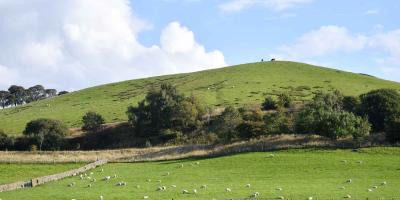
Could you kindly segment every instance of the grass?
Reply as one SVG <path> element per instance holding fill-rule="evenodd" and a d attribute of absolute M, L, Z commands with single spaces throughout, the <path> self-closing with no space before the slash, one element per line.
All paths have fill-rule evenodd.
<path fill-rule="evenodd" d="M 216 107 L 228 105 L 241 106 L 247 104 L 260 104 L 266 95 L 275 95 L 285 91 L 298 100 L 306 100 L 311 98 L 317 90 L 330 91 L 337 89 L 341 91 L 346 95 L 356 95 L 380 88 L 392 88 L 400 90 L 400 83 L 388 81 L 369 76 L 293 62 L 280 62 L 263 62 L 247 64 L 192 73 L 172 75 L 125 81 L 89 88 L 58 97 L 0 111 L 0 129 L 4 129 L 5 133 L 17 135 L 21 133 L 26 123 L 31 120 L 44 117 L 57 119 L 61 120 L 70 127 L 80 127 L 83 114 L 88 111 L 96 111 L 103 115 L 107 122 L 125 121 L 127 118 L 125 114 L 128 105 L 136 105 L 138 101 L 142 100 L 149 89 L 157 87 L 163 82 L 169 82 L 177 86 L 179 90 L 189 95 L 196 95 L 206 104 L 211 107 Z"/>
<path fill-rule="evenodd" d="M 77 177 L 69 178 L 34 188 L 1 193 L 0 197 L 4 200 L 13 199 L 28 200 L 43 199 L 98 199 L 101 194 L 108 200 L 117 199 L 143 199 L 144 195 L 154 199 L 245 199 L 254 192 L 260 192 L 260 199 L 276 199 L 279 195 L 289 199 L 306 199 L 311 196 L 315 199 L 341 199 L 349 193 L 353 199 L 400 199 L 400 165 L 400 148 L 372 148 L 354 152 L 350 150 L 292 150 L 272 152 L 275 156 L 270 158 L 270 153 L 248 153 L 216 158 L 193 160 L 189 159 L 174 161 L 134 163 L 117 163 L 104 165 L 104 173 L 97 169 L 93 170 L 97 182 L 93 183 L 91 188 L 87 187 L 89 180 L 81 180 Z M 183 189 L 190 190 L 197 189 L 199 194 L 182 194 Z M 118 178 L 112 179 L 108 182 L 101 180 L 104 176 L 111 176 L 116 174 Z M 165 192 L 155 191 L 161 185 L 168 186 Z M 126 181 L 128 186 L 114 186 L 119 181 Z M 70 182 L 76 182 L 76 187 L 66 187 Z M 371 192 L 366 191 L 375 185 L 379 187 Z M 202 184 L 207 184 L 208 189 L 199 189 Z M 232 192 L 224 192 L 227 187 L 231 188 Z M 244 186 L 248 183 L 252 184 L 249 189 Z M 346 183 L 346 179 L 352 179 L 352 183 Z M 387 185 L 381 185 L 382 181 L 387 181 Z M 276 188 L 282 188 L 282 191 L 277 191 Z M 164 175 L 170 171 L 170 176 Z M 185 166 L 179 169 L 180 164 Z M 173 183 L 177 188 L 172 188 Z M 343 185 L 346 189 L 340 189 Z M 159 184 L 157 180 L 163 181 Z M 199 165 L 194 164 L 199 161 Z M 151 182 L 146 181 L 151 178 Z"/>
<path fill-rule="evenodd" d="M 18 181 L 25 181 L 37 177 L 53 174 L 61 172 L 80 167 L 83 164 L 75 163 L 66 163 L 62 164 L 0 164 L 0 184 L 10 183 Z"/>

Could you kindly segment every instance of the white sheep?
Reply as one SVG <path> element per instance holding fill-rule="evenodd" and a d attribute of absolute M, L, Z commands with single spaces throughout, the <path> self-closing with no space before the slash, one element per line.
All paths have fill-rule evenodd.
<path fill-rule="evenodd" d="M 107 181 L 111 179 L 111 177 L 110 176 L 106 176 L 105 178 L 104 176 L 104 181 Z"/>
<path fill-rule="evenodd" d="M 170 172 L 168 172 L 164 175 L 167 176 L 171 175 L 170 174 Z"/>
<path fill-rule="evenodd" d="M 197 189 L 193 189 L 193 193 L 196 194 L 197 194 Z"/>
<path fill-rule="evenodd" d="M 277 191 L 282 191 L 284 189 L 280 188 L 276 188 Z"/>
<path fill-rule="evenodd" d="M 308 200 L 313 200 L 313 197 L 308 197 Z"/>
<path fill-rule="evenodd" d="M 199 162 L 195 162 L 196 165 L 199 165 L 201 163 Z"/>
<path fill-rule="evenodd" d="M 117 176 L 118 175 L 114 174 L 113 178 L 117 178 Z"/>
<path fill-rule="evenodd" d="M 259 196 L 259 192 L 255 192 L 249 197 L 254 198 L 255 198 Z"/>
<path fill-rule="evenodd" d="M 181 163 L 179 167 L 182 168 L 185 166 L 182 164 Z"/>
<path fill-rule="evenodd" d="M 341 186 L 340 189 L 345 189 L 345 187 L 343 186 Z"/>
<path fill-rule="evenodd" d="M 227 192 L 231 192 L 231 189 L 230 188 L 226 188 L 225 191 Z"/>
<path fill-rule="evenodd" d="M 348 199 L 352 198 L 350 194 L 348 194 L 343 198 L 348 198 Z"/>
<path fill-rule="evenodd" d="M 171 185 L 171 187 L 176 188 L 178 186 L 174 185 Z"/>
<path fill-rule="evenodd" d="M 147 179 L 147 182 L 151 182 L 151 179 Z"/>
<path fill-rule="evenodd" d="M 377 186 L 373 186 L 374 189 L 377 189 L 379 187 Z"/>
<path fill-rule="evenodd" d="M 282 196 L 278 196 L 277 199 L 283 200 L 286 199 Z"/>
<path fill-rule="evenodd" d="M 207 185 L 203 185 L 202 184 L 201 189 L 206 189 L 207 187 Z"/>
<path fill-rule="evenodd" d="M 366 190 L 369 192 L 370 192 L 374 191 L 371 189 Z"/>
<path fill-rule="evenodd" d="M 140 187 L 140 185 L 136 185 L 136 188 L 139 189 Z"/>
<path fill-rule="evenodd" d="M 103 195 L 100 195 L 99 200 L 104 200 L 104 199 Z"/>
<path fill-rule="evenodd" d="M 159 183 L 163 182 L 161 180 L 157 180 L 158 184 Z"/>
<path fill-rule="evenodd" d="M 250 188 L 251 186 L 251 184 L 249 183 L 245 185 L 245 187 Z"/>
<path fill-rule="evenodd" d="M 388 182 L 384 181 L 380 184 L 382 185 L 386 185 L 387 183 Z"/>
<path fill-rule="evenodd" d="M 184 194 L 188 194 L 189 193 L 188 190 L 183 190 L 182 193 Z"/>
<path fill-rule="evenodd" d="M 92 187 L 92 184 L 88 184 L 87 186 L 88 188 Z"/>
<path fill-rule="evenodd" d="M 349 179 L 345 182 L 349 183 L 352 183 L 352 179 Z"/>
<path fill-rule="evenodd" d="M 149 199 L 149 196 L 144 196 L 143 199 Z"/>

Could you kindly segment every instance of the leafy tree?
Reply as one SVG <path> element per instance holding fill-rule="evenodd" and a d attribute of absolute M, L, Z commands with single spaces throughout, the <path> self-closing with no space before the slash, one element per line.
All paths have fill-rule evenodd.
<path fill-rule="evenodd" d="M 41 85 L 36 85 L 32 87 L 31 87 L 26 90 L 26 102 L 29 103 L 31 102 L 40 100 L 46 97 L 45 90 L 45 88 Z"/>
<path fill-rule="evenodd" d="M 62 144 L 63 139 L 68 133 L 68 129 L 61 121 L 49 119 L 39 119 L 28 122 L 23 133 L 24 135 L 34 139 L 39 147 L 39 150 L 45 149 L 48 150 L 55 150 L 60 148 Z"/>
<path fill-rule="evenodd" d="M 9 97 L 9 103 L 15 106 L 20 105 L 21 105 L 25 102 L 26 98 L 26 93 L 25 89 L 21 86 L 12 85 L 8 90 L 10 94 Z"/>
<path fill-rule="evenodd" d="M 385 127 L 386 137 L 388 141 L 393 143 L 400 142 L 400 117 L 396 117 L 396 118 L 386 122 L 385 125 Z"/>
<path fill-rule="evenodd" d="M 0 150 L 5 150 L 9 149 L 13 147 L 14 142 L 13 138 L 9 137 L 5 134 L 3 130 L 0 129 Z"/>
<path fill-rule="evenodd" d="M 235 108 L 231 106 L 227 106 L 224 111 L 211 122 L 212 126 L 212 131 L 218 134 L 219 137 L 224 139 L 229 140 L 237 135 L 236 128 L 243 121 L 240 112 Z"/>
<path fill-rule="evenodd" d="M 265 135 L 265 126 L 263 122 L 251 121 L 246 121 L 240 124 L 236 127 L 236 131 L 238 132 L 238 136 L 243 139 L 249 139 L 263 135 Z"/>
<path fill-rule="evenodd" d="M 50 98 L 56 96 L 57 96 L 57 90 L 55 89 L 47 89 L 46 88 L 45 93 L 46 98 Z"/>
<path fill-rule="evenodd" d="M 360 99 L 358 97 L 350 96 L 344 96 L 342 101 L 343 103 L 343 109 L 348 112 L 357 113 L 358 113 L 360 104 Z"/>
<path fill-rule="evenodd" d="M 400 94 L 396 90 L 390 89 L 377 89 L 379 90 L 374 90 L 365 94 L 362 94 L 360 97 L 361 102 L 360 107 L 361 114 L 368 116 L 369 121 L 372 125 L 373 130 L 376 132 L 384 130 L 384 126 L 385 122 L 392 119 L 400 113 Z"/>
<path fill-rule="evenodd" d="M 137 107 L 129 106 L 127 113 L 129 121 L 135 129 L 137 134 L 141 136 L 159 136 L 161 131 L 162 130 L 169 129 L 179 131 L 185 131 L 192 130 L 198 126 L 204 113 L 204 109 L 200 105 L 197 99 L 193 97 L 188 98 L 178 92 L 176 88 L 169 84 L 162 84 L 159 90 L 153 90 L 148 93 L 143 101 L 139 102 Z"/>
<path fill-rule="evenodd" d="M 272 97 L 268 96 L 268 98 L 267 96 L 262 104 L 263 111 L 264 110 L 273 110 L 277 109 L 277 103 Z"/>
<path fill-rule="evenodd" d="M 87 112 L 82 118 L 82 120 L 83 124 L 82 129 L 86 131 L 91 131 L 95 132 L 99 130 L 101 127 L 101 125 L 105 123 L 105 121 L 103 117 L 99 114 L 95 112 L 91 111 L 89 112 Z"/>
<path fill-rule="evenodd" d="M 63 94 L 68 94 L 70 92 L 66 91 L 60 91 L 58 94 L 58 96 L 65 95 Z"/>
<path fill-rule="evenodd" d="M 10 101 L 8 101 L 10 94 L 8 91 L 0 91 L 0 105 L 3 109 L 8 106 L 8 102 Z"/>
<path fill-rule="evenodd" d="M 279 108 L 277 112 L 273 113 L 268 113 L 270 114 L 265 115 L 264 119 L 265 125 L 265 129 L 266 134 L 274 134 L 293 133 L 294 131 L 294 122 L 293 117 L 291 114 L 287 113 L 281 108 Z"/>

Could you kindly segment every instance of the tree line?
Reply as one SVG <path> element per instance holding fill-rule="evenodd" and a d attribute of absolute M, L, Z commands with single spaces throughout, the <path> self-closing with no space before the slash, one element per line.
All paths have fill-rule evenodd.
<path fill-rule="evenodd" d="M 0 93 L 0 107 L 5 108 L 11 106 L 15 106 L 22 105 L 26 103 L 29 103 L 40 100 L 53 97 L 58 95 L 62 95 L 68 93 L 67 91 L 62 91 L 58 93 L 56 89 L 47 89 L 41 85 L 37 85 L 30 87 L 26 89 L 21 86 L 13 85 L 9 87 L 7 91 L 5 90 L 1 90 Z"/>
<path fill-rule="evenodd" d="M 330 92 L 317 92 L 311 100 L 298 106 L 291 98 L 289 94 L 283 93 L 279 95 L 266 97 L 264 101 L 258 105 L 239 107 L 228 106 L 220 111 L 206 107 L 195 95 L 187 96 L 180 92 L 171 84 L 162 84 L 160 88 L 149 91 L 143 100 L 136 105 L 128 107 L 126 113 L 131 129 L 127 139 L 145 141 L 141 146 L 150 146 L 154 144 L 222 143 L 226 143 L 271 135 L 284 134 L 301 134 L 320 135 L 334 140 L 351 137 L 355 140 L 361 140 L 371 134 L 377 134 L 384 133 L 388 142 L 393 143 L 400 143 L 400 95 L 396 90 L 388 89 L 382 89 L 374 90 L 359 96 L 346 96 L 338 91 Z M 80 144 L 69 144 L 65 138 L 69 134 L 66 126 L 60 121 L 49 119 L 37 119 L 27 123 L 23 137 L 14 138 L 9 137 L 0 130 L 0 149 L 37 150 L 79 149 Z M 95 135 L 103 130 L 104 118 L 98 113 L 91 111 L 82 116 L 82 130 Z"/>

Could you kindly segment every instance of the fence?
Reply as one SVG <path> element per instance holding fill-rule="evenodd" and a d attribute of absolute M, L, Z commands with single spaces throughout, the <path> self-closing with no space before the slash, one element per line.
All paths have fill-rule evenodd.
<path fill-rule="evenodd" d="M 97 167 L 103 165 L 107 163 L 107 160 L 100 160 L 95 162 L 94 162 L 79 168 L 56 174 L 37 178 L 35 178 L 29 181 L 22 181 L 9 184 L 0 185 L 0 192 L 10 191 L 13 190 L 20 189 L 28 187 L 34 187 L 45 183 L 62 179 L 68 177 L 77 175 L 86 171 Z"/>

